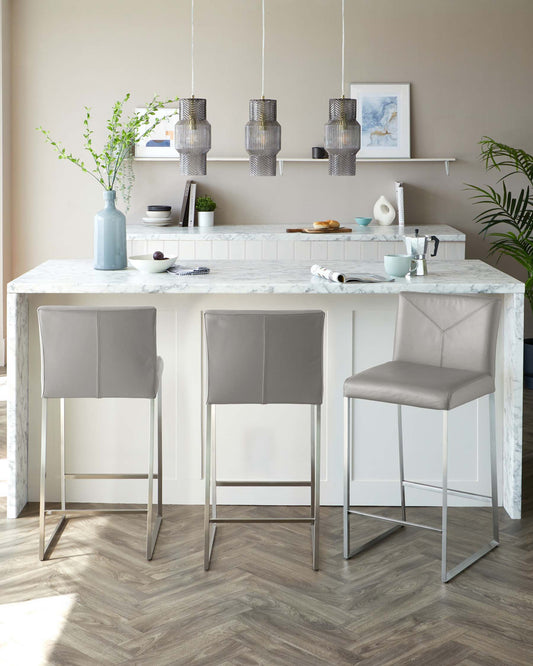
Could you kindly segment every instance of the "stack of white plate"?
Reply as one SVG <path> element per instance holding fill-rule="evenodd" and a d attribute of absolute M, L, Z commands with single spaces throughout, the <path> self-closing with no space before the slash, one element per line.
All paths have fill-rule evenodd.
<path fill-rule="evenodd" d="M 153 206 L 149 206 L 146 212 L 146 216 L 142 218 L 143 223 L 150 226 L 167 226 L 172 224 L 171 213 L 171 206 Z"/>

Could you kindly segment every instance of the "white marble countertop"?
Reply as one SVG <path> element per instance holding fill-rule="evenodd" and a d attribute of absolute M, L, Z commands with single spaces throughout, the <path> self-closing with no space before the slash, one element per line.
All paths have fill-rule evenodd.
<path fill-rule="evenodd" d="M 355 222 L 345 225 L 352 229 L 351 233 L 308 234 L 304 233 L 287 233 L 286 228 L 299 228 L 303 226 L 312 227 L 312 221 L 304 224 L 292 222 L 284 224 L 268 225 L 223 225 L 211 227 L 182 227 L 176 226 L 158 227 L 141 224 L 127 224 L 127 240 L 261 240 L 314 241 L 318 240 L 337 241 L 401 241 L 405 235 L 414 235 L 415 228 L 419 228 L 421 234 L 438 236 L 439 240 L 449 242 L 465 242 L 465 234 L 447 225 L 405 226 L 403 235 L 399 233 L 398 225 L 382 226 L 372 223 L 366 227 L 359 227 Z"/>
<path fill-rule="evenodd" d="M 92 259 L 80 260 L 49 260 L 10 282 L 7 287 L 8 293 L 52 293 L 133 294 L 150 293 L 273 294 L 393 294 L 402 291 L 421 291 L 431 293 L 524 293 L 523 283 L 479 260 L 432 260 L 429 275 L 421 277 L 396 278 L 394 282 L 338 284 L 310 275 L 310 261 L 242 261 L 222 260 L 200 262 L 211 269 L 210 274 L 184 277 L 169 273 L 153 274 L 142 273 L 132 268 L 118 271 L 94 271 Z M 383 273 L 383 262 L 370 261 L 325 261 L 321 264 L 338 271 L 349 273 Z M 182 265 L 195 266 L 196 262 L 184 261 Z"/>

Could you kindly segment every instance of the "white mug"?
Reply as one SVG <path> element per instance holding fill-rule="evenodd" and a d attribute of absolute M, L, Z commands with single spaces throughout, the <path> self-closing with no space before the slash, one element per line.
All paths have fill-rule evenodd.
<path fill-rule="evenodd" d="M 384 256 L 384 267 L 387 274 L 396 277 L 404 277 L 409 274 L 413 273 L 416 269 L 416 263 L 412 255 L 388 254 Z"/>

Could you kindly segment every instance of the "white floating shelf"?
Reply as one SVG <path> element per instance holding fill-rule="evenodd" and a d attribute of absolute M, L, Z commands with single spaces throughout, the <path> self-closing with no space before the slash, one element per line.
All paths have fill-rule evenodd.
<path fill-rule="evenodd" d="M 427 158 L 357 158 L 357 163 L 399 163 L 422 162 L 436 162 L 444 164 L 446 175 L 449 175 L 449 164 L 456 161 L 456 157 L 431 157 Z M 283 175 L 283 162 L 299 162 L 328 163 L 328 159 L 301 158 L 283 157 L 276 158 L 280 168 L 280 175 Z M 135 157 L 134 161 L 151 162 L 179 162 L 179 158 L 177 157 Z M 249 158 L 246 155 L 241 157 L 207 157 L 207 161 L 216 162 L 247 162 Z"/>

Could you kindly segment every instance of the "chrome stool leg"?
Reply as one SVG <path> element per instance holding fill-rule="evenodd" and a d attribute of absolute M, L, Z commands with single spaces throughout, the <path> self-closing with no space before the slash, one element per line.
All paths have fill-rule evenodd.
<path fill-rule="evenodd" d="M 441 578 L 442 582 L 447 582 L 447 525 L 448 503 L 448 412 L 443 410 L 442 439 L 442 517 L 441 550 Z"/>
<path fill-rule="evenodd" d="M 454 567 L 448 571 L 446 564 L 446 537 L 444 517 L 445 493 L 443 487 L 443 518 L 442 527 L 443 531 L 442 536 L 443 541 L 442 552 L 442 582 L 447 583 L 460 573 L 479 560 L 492 550 L 500 545 L 499 539 L 498 520 L 498 486 L 496 460 L 496 422 L 494 398 L 494 393 L 490 393 L 489 398 L 490 459 L 491 489 L 490 498 L 476 493 L 469 493 L 472 496 L 485 497 L 485 499 L 490 499 L 492 511 L 492 539 L 487 544 L 471 555 L 467 557 Z M 444 427 L 443 429 L 443 444 L 444 442 Z"/>
<path fill-rule="evenodd" d="M 370 514 L 350 509 L 350 487 L 351 465 L 351 450 L 353 439 L 353 423 L 351 411 L 352 407 L 352 399 L 345 397 L 344 418 L 344 437 L 345 441 L 344 456 L 344 494 L 343 523 L 344 530 L 343 539 L 343 554 L 345 559 L 349 559 L 358 554 L 368 549 L 388 536 L 402 528 L 404 524 L 397 524 L 375 537 L 350 551 L 350 523 L 349 518 L 352 514 L 384 520 L 389 522 L 402 523 L 400 521 Z M 403 477 L 403 456 L 401 456 L 401 463 L 400 476 Z M 399 434 L 401 431 L 401 413 L 399 412 L 400 419 L 399 424 Z M 405 511 L 405 504 L 403 504 L 403 511 Z"/>
<path fill-rule="evenodd" d="M 158 404 L 157 429 L 158 447 L 158 453 L 157 466 L 158 472 L 157 476 L 158 484 L 158 516 L 162 522 L 163 512 L 163 468 L 162 461 L 163 457 L 162 444 L 162 390 L 160 386 L 157 398 Z"/>
<path fill-rule="evenodd" d="M 45 487 L 46 481 L 46 458 L 47 436 L 46 430 L 47 428 L 47 399 L 43 397 L 42 402 L 41 431 L 41 455 L 40 478 L 40 495 L 39 518 L 39 559 L 42 561 L 45 557 L 45 501 L 46 491 Z"/>
<path fill-rule="evenodd" d="M 45 519 L 46 509 L 46 471 L 47 449 L 47 424 L 48 402 L 48 398 L 42 398 L 41 439 L 41 457 L 40 480 L 39 528 L 39 559 L 42 561 L 48 558 L 54 541 L 56 537 L 63 529 L 66 523 L 66 516 L 64 512 L 64 488 L 65 479 L 64 470 L 61 478 L 62 496 L 62 516 L 59 522 L 54 529 L 48 541 L 46 541 L 46 523 Z M 61 414 L 62 415 L 61 426 L 62 462 L 64 459 L 64 455 L 63 451 L 64 443 L 64 402 L 62 399 Z"/>
<path fill-rule="evenodd" d="M 211 520 L 211 509 L 210 504 L 212 495 L 211 486 L 213 482 L 212 455 L 213 451 L 212 422 L 212 404 L 206 405 L 206 440 L 205 463 L 205 496 L 204 519 L 204 570 L 209 570 L 216 531 L 216 525 L 212 525 Z M 216 485 L 216 476 L 214 482 Z"/>
<path fill-rule="evenodd" d="M 66 511 L 66 490 L 65 467 L 65 402 L 64 398 L 60 398 L 60 439 L 61 459 L 60 463 L 61 467 L 60 471 L 61 477 L 61 507 L 62 511 Z"/>
<path fill-rule="evenodd" d="M 350 398 L 345 397 L 344 400 L 344 495 L 343 518 L 343 555 L 345 559 L 349 559 L 350 555 L 350 512 L 350 489 L 351 471 L 352 423 L 351 413 L 352 405 Z"/>
<path fill-rule="evenodd" d="M 149 421 L 150 435 L 149 458 L 148 485 L 147 512 L 146 543 L 146 557 L 148 561 L 152 559 L 162 520 L 162 483 L 161 460 L 162 437 L 161 428 L 161 392 L 158 397 L 150 400 L 150 417 Z M 153 485 L 154 475 L 153 471 L 154 465 L 155 413 L 155 403 L 157 399 L 157 427 L 158 449 L 158 472 L 157 476 L 158 486 L 158 504 L 157 515 L 153 527 Z"/>
<path fill-rule="evenodd" d="M 497 472 L 496 430 L 495 417 L 495 395 L 493 392 L 489 397 L 490 441 L 490 457 L 491 479 L 492 512 L 493 532 L 493 540 L 497 546 L 499 542 L 498 507 Z"/>
<path fill-rule="evenodd" d="M 404 483 L 405 479 L 404 470 L 403 441 L 402 405 L 398 403 L 397 410 L 397 420 L 398 436 L 399 458 L 400 487 L 401 495 L 401 500 L 402 520 L 406 521 L 405 487 Z"/>
<path fill-rule="evenodd" d="M 312 437 L 311 446 L 312 452 L 311 456 L 312 458 L 311 493 L 312 497 L 311 501 L 313 517 L 312 530 L 312 567 L 315 571 L 319 569 L 319 547 L 320 509 L 320 464 L 321 442 L 320 436 L 321 428 L 321 405 L 316 405 L 311 407 L 312 415 L 312 427 L 311 431 Z"/>

